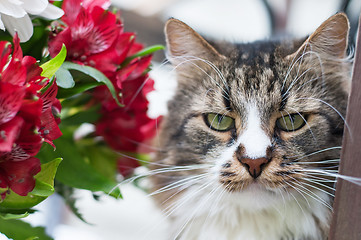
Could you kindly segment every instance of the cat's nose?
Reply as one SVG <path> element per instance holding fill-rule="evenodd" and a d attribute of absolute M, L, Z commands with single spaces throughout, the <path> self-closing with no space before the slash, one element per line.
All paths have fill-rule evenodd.
<path fill-rule="evenodd" d="M 265 157 L 254 159 L 249 158 L 245 157 L 243 157 L 238 160 L 247 168 L 247 169 L 250 175 L 255 179 L 260 175 L 264 167 L 270 160 L 270 159 Z"/>

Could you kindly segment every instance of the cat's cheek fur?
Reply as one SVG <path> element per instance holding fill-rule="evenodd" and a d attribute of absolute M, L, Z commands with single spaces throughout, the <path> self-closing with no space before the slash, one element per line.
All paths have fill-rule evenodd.
<path fill-rule="evenodd" d="M 267 193 L 253 189 L 243 192 L 232 193 L 224 190 L 216 183 L 210 183 L 201 190 L 197 187 L 191 187 L 177 200 L 176 204 L 180 206 L 173 214 L 175 216 L 173 226 L 172 224 L 174 236 L 178 235 L 182 229 L 183 233 L 179 235 L 179 240 L 222 240 L 237 239 L 258 240 L 262 239 L 273 240 L 293 240 L 297 239 L 318 240 L 324 238 L 324 234 L 320 229 L 328 229 L 327 225 L 330 215 L 330 211 L 320 203 L 311 197 L 301 195 L 296 193 L 292 195 L 286 195 L 281 198 L 272 196 Z M 327 195 L 317 191 L 317 196 L 324 201 L 328 201 Z"/>

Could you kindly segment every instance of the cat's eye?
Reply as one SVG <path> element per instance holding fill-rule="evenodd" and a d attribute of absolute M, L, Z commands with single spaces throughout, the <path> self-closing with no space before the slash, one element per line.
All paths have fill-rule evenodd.
<path fill-rule="evenodd" d="M 278 128 L 284 131 L 295 131 L 301 128 L 305 125 L 305 117 L 301 114 L 290 114 L 286 116 L 284 116 L 282 117 L 277 119 L 276 124 Z"/>
<path fill-rule="evenodd" d="M 228 131 L 234 127 L 234 119 L 230 117 L 220 114 L 212 113 L 208 113 L 204 115 L 204 119 L 207 125 L 212 129 L 218 131 Z"/>

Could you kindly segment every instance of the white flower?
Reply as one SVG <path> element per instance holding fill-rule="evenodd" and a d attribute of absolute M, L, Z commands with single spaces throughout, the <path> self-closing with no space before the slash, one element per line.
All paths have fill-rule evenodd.
<path fill-rule="evenodd" d="M 0 0 L 0 29 L 4 30 L 4 32 L 6 28 L 12 36 L 17 32 L 21 42 L 25 42 L 30 39 L 33 33 L 33 26 L 30 18 L 28 14 L 37 15 L 49 19 L 55 19 L 59 18 L 64 14 L 63 10 L 51 4 L 49 4 L 48 0 Z"/>

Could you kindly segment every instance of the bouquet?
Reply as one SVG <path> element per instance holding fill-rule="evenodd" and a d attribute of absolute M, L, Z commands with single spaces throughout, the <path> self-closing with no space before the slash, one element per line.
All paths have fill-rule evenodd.
<path fill-rule="evenodd" d="M 110 0 L 66 0 L 49 3 L 45 1 L 15 1 L 5 0 L 3 4 L 8 7 L 0 11 L 1 20 L 0 28 L 6 31 L 0 33 L 0 209 L 0 231 L 9 237 L 26 239 L 45 236 L 44 230 L 35 234 L 29 225 L 19 220 L 35 211 L 32 208 L 57 191 L 77 214 L 71 194 L 74 188 L 84 189 L 94 192 L 102 192 L 117 198 L 121 198 L 121 192 L 117 187 L 119 176 L 123 179 L 133 175 L 133 169 L 148 162 L 149 144 L 154 135 L 159 119 L 153 119 L 147 116 L 148 105 L 147 94 L 153 90 L 153 80 L 148 76 L 153 52 L 164 48 L 158 45 L 146 48 L 136 41 L 136 34 L 129 32 L 125 32 L 119 11 L 110 11 Z M 7 232 L 15 226 L 19 226 L 19 232 Z M 27 13 L 44 17 L 31 19 Z"/>

